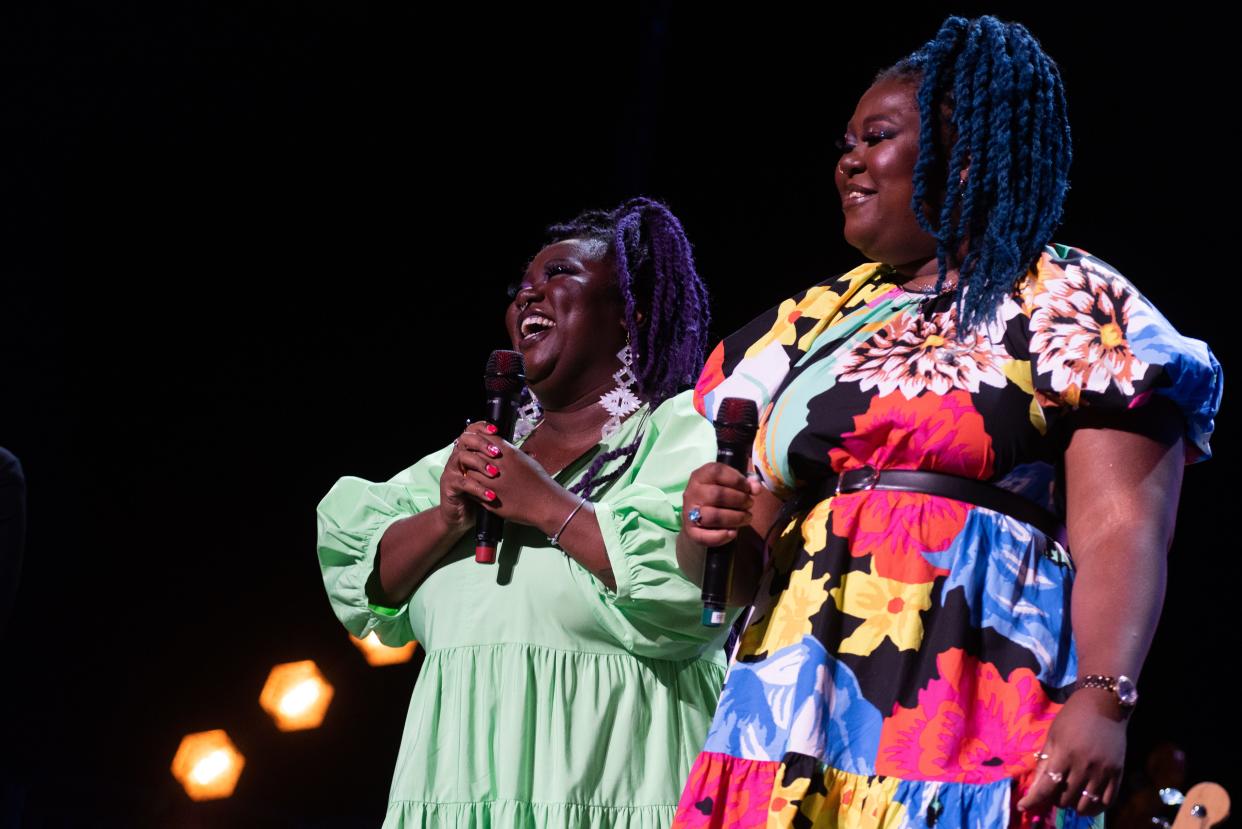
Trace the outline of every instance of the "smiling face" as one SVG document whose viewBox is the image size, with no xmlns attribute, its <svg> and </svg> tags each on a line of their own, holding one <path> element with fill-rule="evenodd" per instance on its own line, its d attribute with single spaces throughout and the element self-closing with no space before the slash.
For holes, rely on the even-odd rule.
<svg viewBox="0 0 1242 829">
<path fill-rule="evenodd" d="M 846 241 L 870 259 L 890 265 L 905 273 L 916 273 L 936 257 L 936 239 L 920 226 L 911 207 L 914 168 L 918 158 L 920 119 L 915 98 L 916 86 L 908 79 L 890 79 L 877 82 L 862 96 L 848 125 L 842 144 L 843 152 L 835 173 L 835 182 L 841 198 L 845 221 L 844 234 Z"/>
<path fill-rule="evenodd" d="M 588 394 L 598 395 L 597 387 L 612 385 L 612 375 L 620 366 L 615 354 L 625 345 L 624 310 L 614 266 L 605 243 L 593 240 L 570 239 L 551 244 L 540 251 L 530 263 L 506 315 L 506 326 L 515 349 L 523 354 L 528 382 L 540 400 L 550 405 L 564 405 Z"/>
</svg>

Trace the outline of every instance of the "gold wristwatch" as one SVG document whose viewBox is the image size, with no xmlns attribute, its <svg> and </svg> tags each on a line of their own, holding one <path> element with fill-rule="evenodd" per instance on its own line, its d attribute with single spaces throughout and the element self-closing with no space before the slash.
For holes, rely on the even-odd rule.
<svg viewBox="0 0 1242 829">
<path fill-rule="evenodd" d="M 1079 679 L 1076 684 L 1076 689 L 1089 688 L 1097 688 L 1111 691 L 1115 696 L 1123 715 L 1128 716 L 1137 703 L 1138 693 L 1134 681 L 1127 676 L 1121 675 L 1115 677 L 1103 675 L 1088 675 Z"/>
</svg>

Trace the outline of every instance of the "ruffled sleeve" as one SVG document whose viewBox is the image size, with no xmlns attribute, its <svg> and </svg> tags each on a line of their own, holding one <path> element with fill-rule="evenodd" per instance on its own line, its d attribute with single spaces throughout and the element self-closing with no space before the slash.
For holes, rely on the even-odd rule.
<svg viewBox="0 0 1242 829">
<path fill-rule="evenodd" d="M 594 508 L 616 581 L 616 591 L 609 591 L 583 571 L 583 585 L 593 593 L 591 604 L 598 619 L 610 636 L 633 654 L 663 659 L 687 659 L 702 655 L 706 644 L 722 641 L 727 629 L 702 627 L 700 589 L 684 576 L 677 565 L 675 543 L 680 526 L 682 495 L 692 470 L 715 459 L 715 438 L 711 424 L 694 410 L 690 391 L 665 402 L 650 418 L 635 460 L 624 477 L 616 482 Z"/>
<path fill-rule="evenodd" d="M 317 506 L 318 556 L 326 589 L 335 614 L 352 635 L 362 638 L 374 630 L 383 643 L 397 647 L 416 638 L 408 617 L 408 602 L 397 608 L 387 608 L 371 603 L 366 587 L 374 568 L 376 551 L 387 528 L 397 520 L 434 507 L 439 502 L 439 480 L 446 461 L 452 450 L 451 446 L 423 459 L 387 482 L 374 483 L 355 477 L 345 477 L 338 481 Z"/>
<path fill-rule="evenodd" d="M 1189 462 L 1211 456 L 1209 443 L 1222 393 L 1222 373 L 1219 363 L 1204 342 L 1180 335 L 1132 284 L 1106 263 L 1083 251 L 1065 246 L 1053 246 L 1041 257 L 1033 277 L 1022 287 L 1023 310 L 1029 320 L 1029 343 L 1034 391 L 1050 428 L 1059 417 L 1082 410 L 1121 410 L 1141 408 L 1158 394 L 1176 404 L 1185 420 Z"/>
</svg>

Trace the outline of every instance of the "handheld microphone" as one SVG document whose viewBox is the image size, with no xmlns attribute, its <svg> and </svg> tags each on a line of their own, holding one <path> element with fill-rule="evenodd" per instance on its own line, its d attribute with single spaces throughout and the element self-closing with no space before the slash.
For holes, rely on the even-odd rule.
<svg viewBox="0 0 1242 829">
<path fill-rule="evenodd" d="M 484 383 L 486 394 L 485 419 L 497 427 L 497 435 L 505 441 L 513 441 L 518 403 L 525 385 L 524 360 L 519 352 L 508 350 L 495 350 L 489 357 L 485 368 Z M 475 560 L 479 563 L 490 564 L 496 561 L 496 549 L 503 532 L 504 519 L 478 504 L 476 508 L 476 537 Z"/>
<path fill-rule="evenodd" d="M 757 403 L 750 399 L 730 397 L 722 400 L 718 409 L 715 424 L 718 448 L 717 461 L 746 474 L 758 423 Z M 724 622 L 726 605 L 731 589 L 735 540 L 708 550 L 705 558 L 701 597 L 703 602 L 702 625 L 709 627 L 720 627 Z"/>
</svg>

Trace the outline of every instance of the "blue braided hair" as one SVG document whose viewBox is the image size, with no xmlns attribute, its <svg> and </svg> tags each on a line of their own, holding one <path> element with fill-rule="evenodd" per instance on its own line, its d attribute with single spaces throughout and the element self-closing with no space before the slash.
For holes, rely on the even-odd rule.
<svg viewBox="0 0 1242 829">
<path fill-rule="evenodd" d="M 572 238 L 604 242 L 615 265 L 625 309 L 625 323 L 635 355 L 634 370 L 640 395 L 656 407 L 695 379 L 704 360 L 710 316 L 708 291 L 695 268 L 691 246 L 678 219 L 664 203 L 640 196 L 626 201 L 613 210 L 588 210 L 569 222 L 547 228 L 550 243 Z M 618 478 L 632 462 L 642 438 L 642 428 L 634 442 L 596 456 L 582 479 L 570 490 L 590 498 Z M 621 457 L 625 460 L 605 476 L 598 477 L 605 465 Z M 639 325 L 640 310 L 645 318 Z"/>
<path fill-rule="evenodd" d="M 913 177 L 912 210 L 923 228 L 937 239 L 938 291 L 943 285 L 951 261 L 959 266 L 958 314 L 961 325 L 968 328 L 988 321 L 1035 261 L 1060 222 L 1072 153 L 1064 91 L 1058 68 L 1026 27 L 985 16 L 970 20 L 955 16 L 945 20 L 935 38 L 894 66 L 878 74 L 876 81 L 898 79 L 918 84 L 917 99 L 920 118 L 919 155 Z M 926 208 L 942 196 L 937 217 Z M 958 259 L 964 242 L 965 254 Z"/>
</svg>

